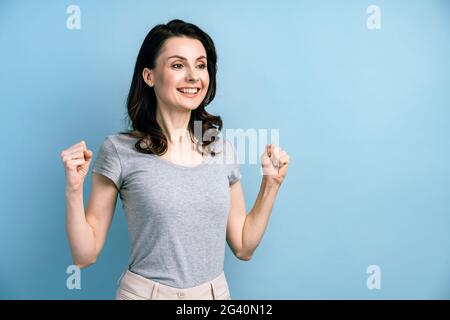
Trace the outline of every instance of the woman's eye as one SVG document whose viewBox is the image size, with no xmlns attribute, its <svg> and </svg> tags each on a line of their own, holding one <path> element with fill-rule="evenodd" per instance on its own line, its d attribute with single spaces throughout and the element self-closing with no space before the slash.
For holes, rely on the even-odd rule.
<svg viewBox="0 0 450 320">
<path fill-rule="evenodd" d="M 172 65 L 172 67 L 176 68 L 174 69 L 178 69 L 182 67 L 183 67 L 183 65 L 179 63 L 175 64 Z M 206 64 L 202 64 L 198 66 L 200 69 L 205 69 L 207 67 Z"/>
</svg>

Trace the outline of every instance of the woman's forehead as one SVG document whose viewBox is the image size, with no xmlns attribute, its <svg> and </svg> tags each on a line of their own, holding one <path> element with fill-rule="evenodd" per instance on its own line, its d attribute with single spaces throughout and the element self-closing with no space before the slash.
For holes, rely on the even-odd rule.
<svg viewBox="0 0 450 320">
<path fill-rule="evenodd" d="M 171 57 L 175 56 L 187 58 L 185 59 L 189 60 L 195 60 L 203 56 L 206 57 L 206 51 L 203 45 L 199 40 L 185 37 L 173 37 L 166 40 L 166 41 L 161 52 L 161 57 L 166 60 Z"/>
</svg>

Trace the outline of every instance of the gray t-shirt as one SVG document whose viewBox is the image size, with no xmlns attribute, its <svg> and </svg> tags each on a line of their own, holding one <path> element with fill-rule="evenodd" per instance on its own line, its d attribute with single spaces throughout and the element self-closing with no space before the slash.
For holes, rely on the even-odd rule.
<svg viewBox="0 0 450 320">
<path fill-rule="evenodd" d="M 200 164 L 192 167 L 179 165 L 155 155 L 145 154 L 136 150 L 135 145 L 138 139 L 122 134 L 115 134 L 105 138 L 95 160 L 92 171 L 103 175 L 112 180 L 118 189 L 126 217 L 131 245 L 130 257 L 128 263 L 129 270 L 146 278 L 177 288 L 189 288 L 214 279 L 223 271 L 226 240 L 226 230 L 230 199 L 229 186 L 242 178 L 236 153 L 230 141 L 219 138 L 214 144 L 215 156 L 210 155 Z"/>
</svg>

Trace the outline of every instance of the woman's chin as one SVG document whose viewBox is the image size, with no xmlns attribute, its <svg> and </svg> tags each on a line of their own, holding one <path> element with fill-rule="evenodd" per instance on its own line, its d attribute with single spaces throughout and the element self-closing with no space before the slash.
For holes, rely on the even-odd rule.
<svg viewBox="0 0 450 320">
<path fill-rule="evenodd" d="M 187 111 L 191 111 L 197 109 L 199 106 L 199 104 L 189 103 L 191 104 L 183 104 L 179 105 L 180 108 Z"/>
</svg>

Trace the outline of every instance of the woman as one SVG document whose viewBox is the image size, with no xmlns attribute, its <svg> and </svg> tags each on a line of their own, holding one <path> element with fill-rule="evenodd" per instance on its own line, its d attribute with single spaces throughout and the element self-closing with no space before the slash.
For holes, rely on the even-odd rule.
<svg viewBox="0 0 450 320">
<path fill-rule="evenodd" d="M 283 150 L 268 144 L 261 160 L 264 173 L 259 194 L 250 213 L 246 214 L 239 167 L 234 149 L 231 143 L 218 137 L 222 124 L 221 117 L 208 114 L 204 108 L 214 99 L 216 86 L 216 54 L 214 44 L 210 37 L 195 25 L 178 20 L 155 26 L 146 37 L 138 55 L 127 103 L 128 113 L 133 130 L 109 136 L 104 140 L 93 167 L 91 194 L 86 212 L 83 205 L 83 182 L 94 155 L 83 140 L 63 151 L 61 156 L 65 166 L 67 209 L 67 232 L 74 263 L 82 268 L 94 264 L 101 251 L 115 210 L 118 193 L 125 211 L 131 243 L 129 264 L 119 280 L 116 299 L 231 299 L 223 269 L 225 245 L 226 240 L 236 257 L 242 260 L 250 260 L 264 233 L 279 188 L 287 173 L 289 157 Z"/>
</svg>

